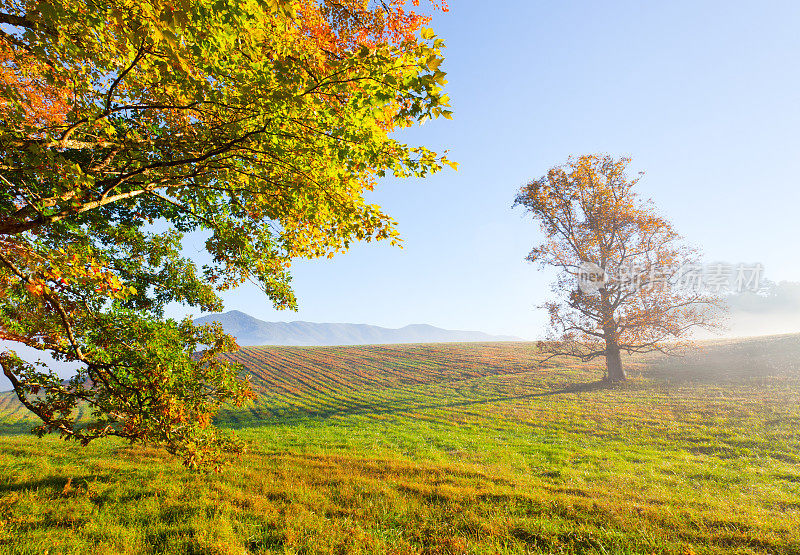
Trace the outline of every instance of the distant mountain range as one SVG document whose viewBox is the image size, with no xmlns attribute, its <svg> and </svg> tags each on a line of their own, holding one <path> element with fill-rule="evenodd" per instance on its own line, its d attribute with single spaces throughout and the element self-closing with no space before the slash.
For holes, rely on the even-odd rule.
<svg viewBox="0 0 800 555">
<path fill-rule="evenodd" d="M 509 336 L 497 336 L 475 331 L 461 331 L 447 330 L 424 324 L 416 324 L 397 329 L 393 329 L 370 325 L 342 323 L 317 323 L 301 321 L 287 322 L 266 322 L 239 311 L 234 310 L 220 314 L 208 315 L 195 320 L 196 325 L 218 321 L 225 331 L 236 338 L 238 343 L 243 346 L 260 345 L 282 345 L 305 346 L 379 344 L 410 343 L 483 342 L 500 341 L 520 341 L 520 338 Z"/>
</svg>

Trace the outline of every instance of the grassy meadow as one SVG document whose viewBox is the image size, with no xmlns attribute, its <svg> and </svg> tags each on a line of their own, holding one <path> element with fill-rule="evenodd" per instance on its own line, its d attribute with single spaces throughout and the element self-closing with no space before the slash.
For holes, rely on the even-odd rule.
<svg viewBox="0 0 800 555">
<path fill-rule="evenodd" d="M 250 441 L 250 451 L 217 474 L 192 474 L 161 450 L 106 440 L 83 448 L 52 437 L 39 439 L 20 433 L 31 426 L 10 398 L 0 398 L 0 553 L 442 553 L 800 553 L 800 335 L 713 342 L 684 358 L 642 357 L 627 362 L 631 380 L 619 386 L 603 385 L 599 365 L 552 360 L 540 367 L 531 343 L 410 345 L 308 348 L 250 347 L 233 355 L 247 368 L 261 397 L 251 408 L 221 411 L 218 422 Z"/>
</svg>

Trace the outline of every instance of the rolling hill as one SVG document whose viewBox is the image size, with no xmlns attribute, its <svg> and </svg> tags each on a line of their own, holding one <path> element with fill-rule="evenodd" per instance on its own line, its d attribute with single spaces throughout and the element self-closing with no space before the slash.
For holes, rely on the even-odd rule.
<svg viewBox="0 0 800 555">
<path fill-rule="evenodd" d="M 17 553 L 425 553 L 621 553 L 800 554 L 798 487 L 800 480 L 800 335 L 711 342 L 680 360 L 654 356 L 627 359 L 631 380 L 613 387 L 598 381 L 601 365 L 553 359 L 538 365 L 532 343 L 482 343 L 317 347 L 246 347 L 228 356 L 242 363 L 260 397 L 252 406 L 222 410 L 217 421 L 249 443 L 248 452 L 217 474 L 191 474 L 175 458 L 151 446 L 128 446 L 111 438 L 84 447 L 52 437 L 0 434 L 0 552 Z"/>
</svg>

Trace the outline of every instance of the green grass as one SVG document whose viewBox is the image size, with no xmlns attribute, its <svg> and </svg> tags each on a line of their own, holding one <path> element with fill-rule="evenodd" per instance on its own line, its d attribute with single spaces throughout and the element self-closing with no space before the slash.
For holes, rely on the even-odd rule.
<svg viewBox="0 0 800 555">
<path fill-rule="evenodd" d="M 218 420 L 251 442 L 251 451 L 216 475 L 193 475 L 160 450 L 106 441 L 83 448 L 55 439 L 10 435 L 25 423 L 11 403 L 1 404 L 10 433 L 0 439 L 0 553 L 800 553 L 800 336 L 709 343 L 703 351 L 679 360 L 651 357 L 628 361 L 631 378 L 624 386 L 604 387 L 599 366 L 550 361 L 544 369 L 537 365 L 530 343 L 316 348 L 247 348 L 236 355 L 250 370 L 261 399 L 249 409 L 222 411 Z"/>
</svg>

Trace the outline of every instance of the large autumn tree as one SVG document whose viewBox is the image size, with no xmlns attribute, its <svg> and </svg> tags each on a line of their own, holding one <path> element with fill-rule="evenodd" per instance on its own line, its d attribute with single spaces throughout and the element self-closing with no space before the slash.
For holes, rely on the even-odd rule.
<svg viewBox="0 0 800 555">
<path fill-rule="evenodd" d="M 448 116 L 441 42 L 426 26 L 428 19 L 400 0 L 369 2 L 362 0 L 112 0 L 3 0 L 0 6 L 0 306 L 0 339 L 16 341 L 81 365 L 75 377 L 65 381 L 49 369 L 24 362 L 11 349 L 0 352 L 0 364 L 21 402 L 42 419 L 38 433 L 56 431 L 85 443 L 104 435 L 161 443 L 193 465 L 214 462 L 232 442 L 209 423 L 219 403 L 246 401 L 251 395 L 248 384 L 216 356 L 236 346 L 220 329 L 163 319 L 164 305 L 175 302 L 211 312 L 223 308 L 217 292 L 248 280 L 259 285 L 276 307 L 295 308 L 288 269 L 296 258 L 332 257 L 358 240 L 398 240 L 393 220 L 364 198 L 381 176 L 425 176 L 450 162 L 423 147 L 404 145 L 393 132 L 429 118 Z M 211 262 L 200 268 L 182 254 L 182 236 L 202 237 Z M 94 417 L 78 424 L 74 415 L 79 405 L 89 408 Z"/>
<path fill-rule="evenodd" d="M 668 220 L 658 214 L 652 202 L 639 196 L 635 189 L 640 176 L 632 178 L 625 174 L 630 158 L 615 158 L 605 155 L 585 155 L 570 159 L 565 165 L 551 168 L 545 176 L 530 182 L 518 192 L 514 205 L 524 207 L 540 225 L 545 241 L 532 249 L 527 259 L 544 267 L 554 267 L 560 272 L 553 288 L 558 298 L 544 305 L 549 314 L 551 329 L 549 340 L 540 343 L 548 356 L 568 356 L 589 360 L 600 356 L 605 357 L 607 378 L 614 382 L 626 379 L 621 353 L 674 352 L 682 346 L 696 328 L 714 328 L 720 301 L 685 279 L 698 271 L 698 252 L 685 243 Z"/>
</svg>

